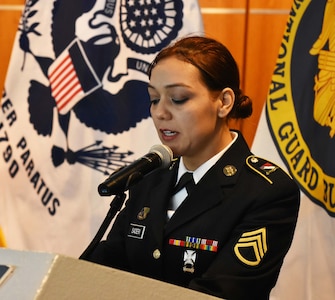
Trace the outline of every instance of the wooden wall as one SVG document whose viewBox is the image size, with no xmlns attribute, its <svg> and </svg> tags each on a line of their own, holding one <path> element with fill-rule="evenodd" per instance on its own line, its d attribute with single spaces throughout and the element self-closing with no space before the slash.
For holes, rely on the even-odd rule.
<svg viewBox="0 0 335 300">
<path fill-rule="evenodd" d="M 0 0 L 0 43 L 1 47 L 0 52 L 0 89 L 2 93 L 7 69 L 14 40 L 15 35 L 17 31 L 19 19 L 20 17 L 24 2 L 24 0 Z"/>
<path fill-rule="evenodd" d="M 242 131 L 250 145 L 251 145 L 265 100 L 285 26 L 292 0 L 199 0 L 203 17 L 205 32 L 208 36 L 218 39 L 230 49 L 238 63 L 241 72 L 242 86 L 246 94 L 253 98 L 254 110 L 252 117 L 242 122 L 232 124 L 232 126 Z M 15 35 L 17 29 L 22 7 L 23 7 L 25 0 L 0 0 L 0 43 L 1 47 L 0 56 L 0 89 L 3 89 L 4 82 Z"/>
</svg>

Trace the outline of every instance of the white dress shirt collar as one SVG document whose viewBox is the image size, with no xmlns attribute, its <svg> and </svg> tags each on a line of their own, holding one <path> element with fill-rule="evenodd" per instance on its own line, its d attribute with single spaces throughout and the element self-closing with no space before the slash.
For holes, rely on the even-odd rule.
<svg viewBox="0 0 335 300">
<path fill-rule="evenodd" d="M 233 140 L 223 149 L 218 153 L 204 163 L 195 170 L 192 172 L 188 170 L 185 166 L 183 161 L 183 157 L 181 157 L 178 171 L 177 182 L 178 182 L 181 177 L 185 172 L 189 172 L 193 173 L 193 178 L 196 185 L 200 180 L 206 173 L 222 156 L 231 146 L 236 140 L 238 136 L 238 132 L 230 131 L 233 136 Z"/>
</svg>

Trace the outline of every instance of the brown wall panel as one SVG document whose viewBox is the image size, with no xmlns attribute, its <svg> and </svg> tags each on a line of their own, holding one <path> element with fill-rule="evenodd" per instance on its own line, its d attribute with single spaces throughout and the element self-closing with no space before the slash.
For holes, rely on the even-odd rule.
<svg viewBox="0 0 335 300">
<path fill-rule="evenodd" d="M 287 18 L 287 15 L 251 15 L 249 19 L 249 26 L 250 30 L 248 30 L 246 52 L 246 67 L 244 71 L 244 88 L 247 93 L 253 100 L 253 115 L 248 119 L 243 121 L 242 130 L 246 136 L 250 144 L 252 142 L 263 106 L 266 99 L 267 94 L 279 49 Z"/>
<path fill-rule="evenodd" d="M 15 35 L 17 31 L 19 19 L 21 15 L 21 11 L 16 9 L 18 7 L 12 8 L 4 5 L 4 4 L 8 5 L 9 4 L 18 5 L 17 1 L 8 1 L 0 0 L 0 43 L 1 47 L 0 54 L 0 89 L 2 92 L 6 73 L 11 53 Z M 23 1 L 19 1 L 19 5 L 23 3 Z"/>
<path fill-rule="evenodd" d="M 249 145 L 251 146 L 262 109 L 263 109 L 276 60 L 280 44 L 288 16 L 288 12 L 292 4 L 292 0 L 284 0 L 280 1 L 274 0 L 244 0 L 237 1 L 219 0 L 215 1 L 211 0 L 199 0 L 203 13 L 203 19 L 206 34 L 217 39 L 227 46 L 231 51 L 239 66 L 241 75 L 241 85 L 244 91 L 253 101 L 253 115 L 248 119 L 238 122 L 232 122 L 231 127 L 241 130 L 246 138 Z"/>
<path fill-rule="evenodd" d="M 14 39 L 16 33 L 21 12 L 18 8 L 24 4 L 25 0 L 0 0 L 0 43 L 1 47 L 0 54 L 0 91 L 2 92 L 4 84 L 5 77 L 7 70 Z"/>
</svg>

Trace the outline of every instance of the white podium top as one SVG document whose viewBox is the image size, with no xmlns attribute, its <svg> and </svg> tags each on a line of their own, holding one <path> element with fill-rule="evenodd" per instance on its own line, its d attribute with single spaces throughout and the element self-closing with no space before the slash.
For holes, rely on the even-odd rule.
<svg viewBox="0 0 335 300">
<path fill-rule="evenodd" d="M 0 248 L 0 264 L 12 268 L 6 276 L 0 276 L 0 299 L 5 300 L 11 300 L 15 299 L 24 300 L 54 300 L 69 299 L 73 300 L 92 299 L 123 299 L 175 299 L 200 299 L 209 300 L 218 298 L 184 288 L 141 276 L 73 258 L 55 254 L 12 250 Z M 4 266 L 0 270 L 5 270 Z"/>
</svg>

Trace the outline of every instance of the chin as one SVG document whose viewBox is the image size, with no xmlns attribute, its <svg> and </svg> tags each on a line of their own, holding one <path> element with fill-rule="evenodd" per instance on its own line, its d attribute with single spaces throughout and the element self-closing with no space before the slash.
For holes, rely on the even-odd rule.
<svg viewBox="0 0 335 300">
<path fill-rule="evenodd" d="M 182 156 L 179 151 L 174 148 L 175 147 L 170 147 L 173 153 L 173 157 L 175 158 L 179 158 L 178 157 Z"/>
</svg>

